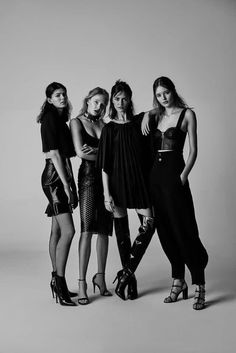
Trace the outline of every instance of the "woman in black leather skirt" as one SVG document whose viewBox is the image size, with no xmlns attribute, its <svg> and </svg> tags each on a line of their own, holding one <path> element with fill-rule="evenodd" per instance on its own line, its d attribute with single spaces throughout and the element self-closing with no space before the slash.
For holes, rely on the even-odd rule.
<svg viewBox="0 0 236 353">
<path fill-rule="evenodd" d="M 69 107 L 66 88 L 61 83 L 53 82 L 46 89 L 46 99 L 41 109 L 41 112 L 37 119 L 41 126 L 42 149 L 45 154 L 46 162 L 41 181 L 43 190 L 49 202 L 48 206 L 45 213 L 52 219 L 51 233 L 49 244 L 49 251 L 53 268 L 52 277 L 50 284 L 53 296 L 56 295 L 56 302 L 59 298 L 60 305 L 74 306 L 75 304 L 71 299 L 72 296 L 76 296 L 78 294 L 69 292 L 67 286 L 65 278 L 65 273 L 67 260 L 71 244 L 75 231 L 72 216 L 72 209 L 77 206 L 77 202 L 76 190 L 70 161 L 70 157 L 74 156 L 75 154 L 69 129 L 66 123 L 69 116 Z"/>
<path fill-rule="evenodd" d="M 90 91 L 83 101 L 83 105 L 79 115 L 70 122 L 71 131 L 75 149 L 77 155 L 82 161 L 79 169 L 78 180 L 79 203 L 80 209 L 81 233 L 79 243 L 79 304 L 84 305 L 88 304 L 86 276 L 91 250 L 91 242 L 93 234 L 97 234 L 97 241 L 96 245 L 97 253 L 97 263 L 98 269 L 92 280 L 94 289 L 97 286 L 102 296 L 111 296 L 111 294 L 107 289 L 105 279 L 105 271 L 108 249 L 108 236 L 112 234 L 112 216 L 105 208 L 104 203 L 101 174 L 96 168 L 96 162 L 98 145 L 102 129 L 104 125 L 103 118 L 105 112 L 109 97 L 108 93 L 100 87 L 96 87 Z"/>
<path fill-rule="evenodd" d="M 197 155 L 197 140 L 196 117 L 194 112 L 189 108 L 178 94 L 172 81 L 166 77 L 160 77 L 153 83 L 154 106 L 158 108 L 158 113 L 156 117 L 156 121 L 151 120 L 151 135 L 153 155 L 153 164 L 150 176 L 150 187 L 157 225 L 157 229 L 161 244 L 171 264 L 172 271 L 173 283 L 170 294 L 163 302 L 168 303 L 176 302 L 176 301 L 181 292 L 185 300 L 188 296 L 188 288 L 184 278 L 185 264 L 190 271 L 192 279 L 192 284 L 196 285 L 195 297 L 193 307 L 196 311 L 205 308 L 205 270 L 208 260 L 208 255 L 199 237 L 191 192 L 189 187 L 188 176 L 195 162 Z M 185 164 L 183 157 L 183 151 L 186 135 L 188 135 L 189 147 L 189 151 L 187 159 Z M 149 127 L 143 128 L 144 133 L 148 133 Z"/>
</svg>

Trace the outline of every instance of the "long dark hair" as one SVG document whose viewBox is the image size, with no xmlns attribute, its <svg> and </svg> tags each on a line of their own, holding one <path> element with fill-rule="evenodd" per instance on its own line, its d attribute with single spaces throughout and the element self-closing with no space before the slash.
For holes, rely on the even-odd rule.
<svg viewBox="0 0 236 353">
<path fill-rule="evenodd" d="M 109 114 L 111 119 L 113 119 L 116 117 L 117 113 L 117 112 L 112 101 L 114 96 L 115 96 L 119 93 L 123 92 L 127 95 L 130 100 L 130 103 L 128 107 L 126 112 L 129 119 L 132 119 L 134 114 L 134 111 L 132 99 L 132 91 L 130 87 L 126 82 L 119 80 L 117 80 L 115 84 L 112 88 L 111 90 L 110 101 Z"/>
<path fill-rule="evenodd" d="M 171 79 L 167 78 L 169 77 L 161 76 L 154 81 L 153 86 L 153 107 L 158 109 L 161 115 L 165 109 L 158 101 L 156 95 L 156 91 L 157 87 L 161 86 L 167 89 L 172 93 L 174 101 L 174 104 L 178 107 L 183 108 L 187 108 L 188 106 L 185 102 L 183 98 L 177 93 L 175 86 Z"/>
<path fill-rule="evenodd" d="M 63 84 L 56 82 L 52 82 L 54 83 L 49 84 L 46 89 L 45 91 L 46 97 L 46 99 L 43 104 L 41 108 L 40 114 L 38 115 L 37 120 L 38 123 L 41 123 L 46 113 L 51 112 L 54 114 L 58 114 L 58 113 L 57 109 L 52 105 L 54 104 L 50 104 L 47 99 L 51 97 L 55 90 L 59 89 L 63 89 L 67 95 L 67 90 L 65 86 Z M 69 100 L 67 105 L 63 110 L 61 115 L 60 115 L 63 119 L 64 121 L 68 121 L 72 109 L 71 102 L 70 104 Z"/>
<path fill-rule="evenodd" d="M 79 113 L 78 117 L 84 115 L 87 111 L 87 104 L 88 100 L 92 98 L 93 96 L 98 95 L 103 95 L 105 99 L 105 105 L 101 115 L 101 117 L 104 116 L 109 99 L 109 95 L 107 91 L 105 89 L 98 87 L 95 88 L 89 91 L 88 95 L 84 98 L 82 105 L 82 107 Z"/>
</svg>

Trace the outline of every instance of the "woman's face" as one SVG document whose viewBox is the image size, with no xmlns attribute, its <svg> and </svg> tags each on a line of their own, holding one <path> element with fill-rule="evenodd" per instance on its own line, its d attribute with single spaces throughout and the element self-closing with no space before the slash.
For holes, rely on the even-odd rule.
<svg viewBox="0 0 236 353">
<path fill-rule="evenodd" d="M 158 86 L 155 93 L 158 101 L 164 108 L 172 106 L 174 101 L 173 93 L 168 89 L 164 87 L 160 86 Z"/>
<path fill-rule="evenodd" d="M 58 109 L 62 109 L 66 107 L 68 103 L 68 99 L 66 91 L 64 89 L 60 88 L 61 89 L 56 89 L 53 93 L 51 97 L 47 99 L 49 103 L 53 105 Z"/>
<path fill-rule="evenodd" d="M 126 112 L 128 107 L 129 107 L 130 101 L 130 99 L 125 92 L 118 92 L 117 94 L 113 96 L 112 100 L 114 107 L 117 112 L 124 113 Z"/>
<path fill-rule="evenodd" d="M 87 112 L 93 116 L 97 116 L 101 115 L 104 110 L 105 110 L 106 104 L 106 100 L 104 96 L 105 95 L 96 94 L 98 95 L 95 95 L 89 99 L 88 98 L 87 105 Z"/>
</svg>

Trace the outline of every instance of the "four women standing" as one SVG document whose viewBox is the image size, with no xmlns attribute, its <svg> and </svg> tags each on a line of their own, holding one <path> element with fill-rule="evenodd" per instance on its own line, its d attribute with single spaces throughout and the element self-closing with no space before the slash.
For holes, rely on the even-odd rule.
<svg viewBox="0 0 236 353">
<path fill-rule="evenodd" d="M 93 277 L 93 285 L 98 287 L 101 295 L 108 296 L 112 294 L 107 290 L 105 280 L 105 270 L 108 247 L 108 237 L 112 232 L 112 214 L 114 218 L 114 225 L 120 257 L 123 268 L 117 274 L 118 283 L 115 292 L 122 299 L 134 299 L 138 296 L 136 279 L 134 273 L 145 252 L 154 232 L 154 221 L 151 205 L 155 213 L 157 230 L 163 249 L 171 263 L 173 282 L 170 294 L 163 302 L 168 303 L 175 302 L 181 292 L 186 300 L 188 293 L 188 288 L 184 278 L 185 264 L 190 269 L 193 284 L 197 284 L 193 308 L 197 310 L 203 309 L 205 305 L 205 281 L 204 272 L 208 259 L 208 255 L 199 238 L 192 199 L 187 178 L 196 160 L 197 150 L 196 117 L 192 110 L 188 108 L 177 92 L 172 81 L 165 77 L 160 77 L 153 84 L 154 106 L 158 112 L 155 118 L 149 123 L 148 113 L 143 120 L 142 127 L 144 135 L 150 132 L 150 143 L 148 148 L 147 139 L 141 133 L 141 120 L 145 114 L 133 115 L 132 90 L 125 82 L 119 81 L 112 87 L 109 113 L 110 121 L 105 127 L 102 120 L 108 101 L 108 92 L 98 87 L 91 91 L 85 99 L 79 116 L 71 121 L 71 131 L 76 153 L 82 159 L 78 179 L 81 226 L 81 234 L 79 244 L 79 304 L 89 304 L 87 293 L 86 275 L 91 249 L 91 240 L 93 232 L 98 234 L 97 245 L 98 273 Z M 60 150 L 56 143 L 43 148 L 47 158 L 53 161 L 46 164 L 46 174 L 48 170 L 47 165 L 54 165 L 64 191 L 67 208 L 71 201 L 71 194 L 66 182 L 65 167 L 59 168 L 54 155 L 54 148 Z M 133 244 L 131 244 L 127 212 L 128 208 L 135 208 L 141 222 L 138 234 Z M 53 268 L 57 271 L 56 284 L 52 287 L 55 293 L 62 292 L 58 278 L 65 275 L 57 263 Z M 189 139 L 189 154 L 185 165 L 182 153 L 186 135 Z M 43 186 L 49 201 L 55 199 L 55 189 L 47 189 L 44 181 Z M 61 111 L 55 104 L 52 94 L 48 95 L 48 103 L 53 105 L 60 117 Z M 67 158 L 73 155 L 73 147 L 68 153 L 62 152 L 67 165 L 71 168 Z M 73 224 L 71 214 L 62 207 L 63 216 Z M 67 289 L 66 306 L 71 302 Z M 52 131 L 58 134 L 57 126 L 51 125 Z M 54 228 L 61 227 L 56 217 L 57 223 L 53 222 Z M 98 170 L 97 166 L 102 172 L 102 180 Z M 44 133 L 41 133 L 44 145 Z M 64 166 L 63 162 L 58 164 Z"/>
</svg>

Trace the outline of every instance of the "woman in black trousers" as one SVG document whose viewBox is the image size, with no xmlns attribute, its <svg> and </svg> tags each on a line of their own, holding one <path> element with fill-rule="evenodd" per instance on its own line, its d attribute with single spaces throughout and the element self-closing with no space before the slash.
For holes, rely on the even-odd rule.
<svg viewBox="0 0 236 353">
<path fill-rule="evenodd" d="M 153 155 L 153 164 L 150 176 L 150 187 L 157 225 L 157 229 L 161 244 L 171 264 L 172 270 L 173 283 L 170 294 L 164 301 L 166 303 L 171 303 L 176 301 L 181 292 L 185 300 L 188 296 L 188 288 L 184 279 L 185 269 L 185 264 L 189 268 L 192 279 L 192 284 L 196 284 L 196 288 L 193 307 L 196 310 L 204 309 L 205 303 L 205 275 L 204 271 L 208 261 L 208 256 L 206 251 L 200 240 L 197 226 L 192 198 L 188 180 L 188 176 L 195 162 L 197 155 L 197 141 L 196 120 L 195 113 L 187 107 L 183 100 L 178 94 L 172 81 L 166 77 L 160 77 L 153 83 L 154 106 L 158 108 L 158 112 L 155 122 L 153 118 L 150 123 L 151 136 Z M 186 165 L 183 158 L 183 151 L 186 135 L 188 135 L 189 147 L 189 152 Z M 145 125 L 143 120 L 143 133 L 149 133 L 149 126 Z"/>
</svg>

